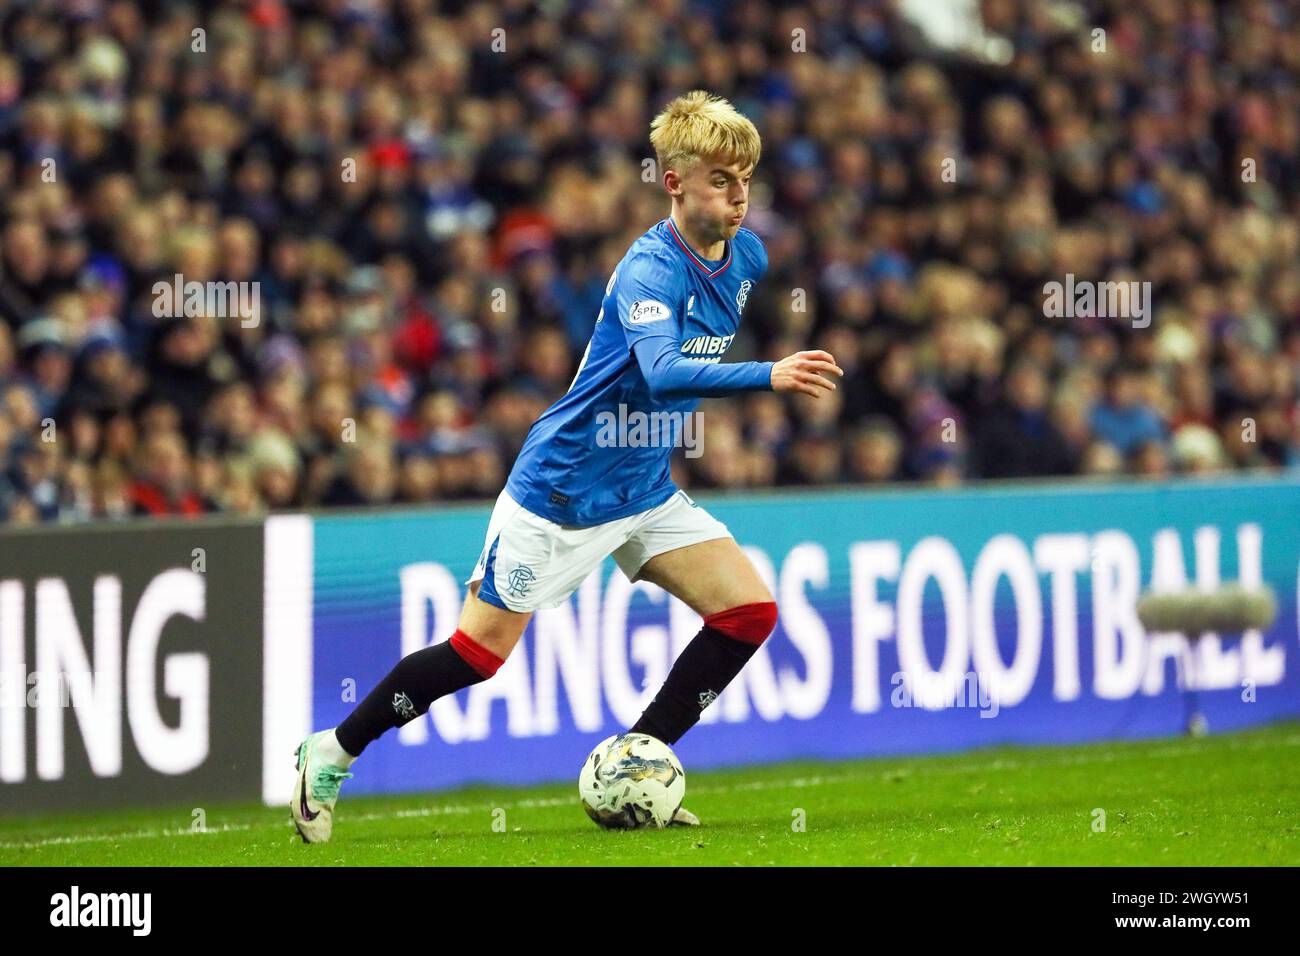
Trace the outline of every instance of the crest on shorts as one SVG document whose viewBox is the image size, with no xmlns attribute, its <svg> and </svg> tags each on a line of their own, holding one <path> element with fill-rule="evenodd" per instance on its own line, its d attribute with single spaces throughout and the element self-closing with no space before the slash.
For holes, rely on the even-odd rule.
<svg viewBox="0 0 1300 956">
<path fill-rule="evenodd" d="M 525 595 L 530 585 L 536 580 L 536 576 L 531 568 L 520 564 L 510 571 L 507 578 L 508 584 L 508 592 L 513 596 L 521 597 Z"/>
</svg>

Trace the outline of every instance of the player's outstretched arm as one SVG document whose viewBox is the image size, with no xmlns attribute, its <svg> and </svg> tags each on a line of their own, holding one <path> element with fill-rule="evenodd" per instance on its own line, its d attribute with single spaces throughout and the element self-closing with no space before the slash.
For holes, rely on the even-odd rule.
<svg viewBox="0 0 1300 956">
<path fill-rule="evenodd" d="M 692 397 L 714 397 L 730 395 L 738 392 L 771 389 L 773 362 L 708 363 L 684 357 L 679 353 L 679 343 L 674 336 L 663 334 L 644 337 L 634 345 L 633 350 L 653 398 L 657 400 Z"/>
<path fill-rule="evenodd" d="M 819 350 L 800 351 L 773 364 L 771 372 L 771 389 L 778 392 L 794 392 L 820 397 L 823 390 L 835 390 L 837 385 L 825 375 L 843 376 L 843 370 L 838 366 L 830 353 Z"/>
<path fill-rule="evenodd" d="M 686 298 L 673 261 L 650 253 L 633 259 L 611 278 L 610 289 L 615 291 L 613 308 L 653 399 L 699 398 L 728 396 L 739 392 L 764 390 L 801 391 L 817 396 L 822 388 L 835 388 L 822 374 L 843 375 L 830 354 L 823 351 L 801 352 L 777 362 L 713 363 L 683 356 L 680 351 L 680 327 L 673 304 Z"/>
</svg>

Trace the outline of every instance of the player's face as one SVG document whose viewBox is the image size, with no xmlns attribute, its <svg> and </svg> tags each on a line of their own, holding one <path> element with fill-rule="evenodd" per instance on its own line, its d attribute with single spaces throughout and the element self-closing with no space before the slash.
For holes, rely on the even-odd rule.
<svg viewBox="0 0 1300 956">
<path fill-rule="evenodd" d="M 750 185 L 753 168 L 727 163 L 715 157 L 705 157 L 680 177 L 682 211 L 687 221 L 698 234 L 717 240 L 734 238 L 748 210 Z"/>
</svg>

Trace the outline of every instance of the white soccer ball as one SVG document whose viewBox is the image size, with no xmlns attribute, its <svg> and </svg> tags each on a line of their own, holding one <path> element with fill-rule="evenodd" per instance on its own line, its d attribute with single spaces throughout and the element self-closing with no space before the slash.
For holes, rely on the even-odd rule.
<svg viewBox="0 0 1300 956">
<path fill-rule="evenodd" d="M 585 812 L 599 825 L 608 829 L 662 828 L 667 826 L 682 803 L 685 791 L 685 774 L 679 760 L 667 744 L 646 734 L 628 733 L 609 737 L 595 747 L 584 764 L 579 779 L 579 793 Z"/>
</svg>

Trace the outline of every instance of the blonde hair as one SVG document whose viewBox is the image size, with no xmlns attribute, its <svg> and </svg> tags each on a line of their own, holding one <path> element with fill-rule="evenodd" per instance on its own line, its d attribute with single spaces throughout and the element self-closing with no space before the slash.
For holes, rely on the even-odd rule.
<svg viewBox="0 0 1300 956">
<path fill-rule="evenodd" d="M 682 174 L 706 156 L 720 156 L 726 163 L 745 167 L 757 166 L 761 153 L 761 140 L 755 125 L 724 98 L 713 96 L 703 90 L 694 90 L 674 99 L 651 123 L 650 141 L 655 150 L 661 173 L 671 168 Z"/>
</svg>

